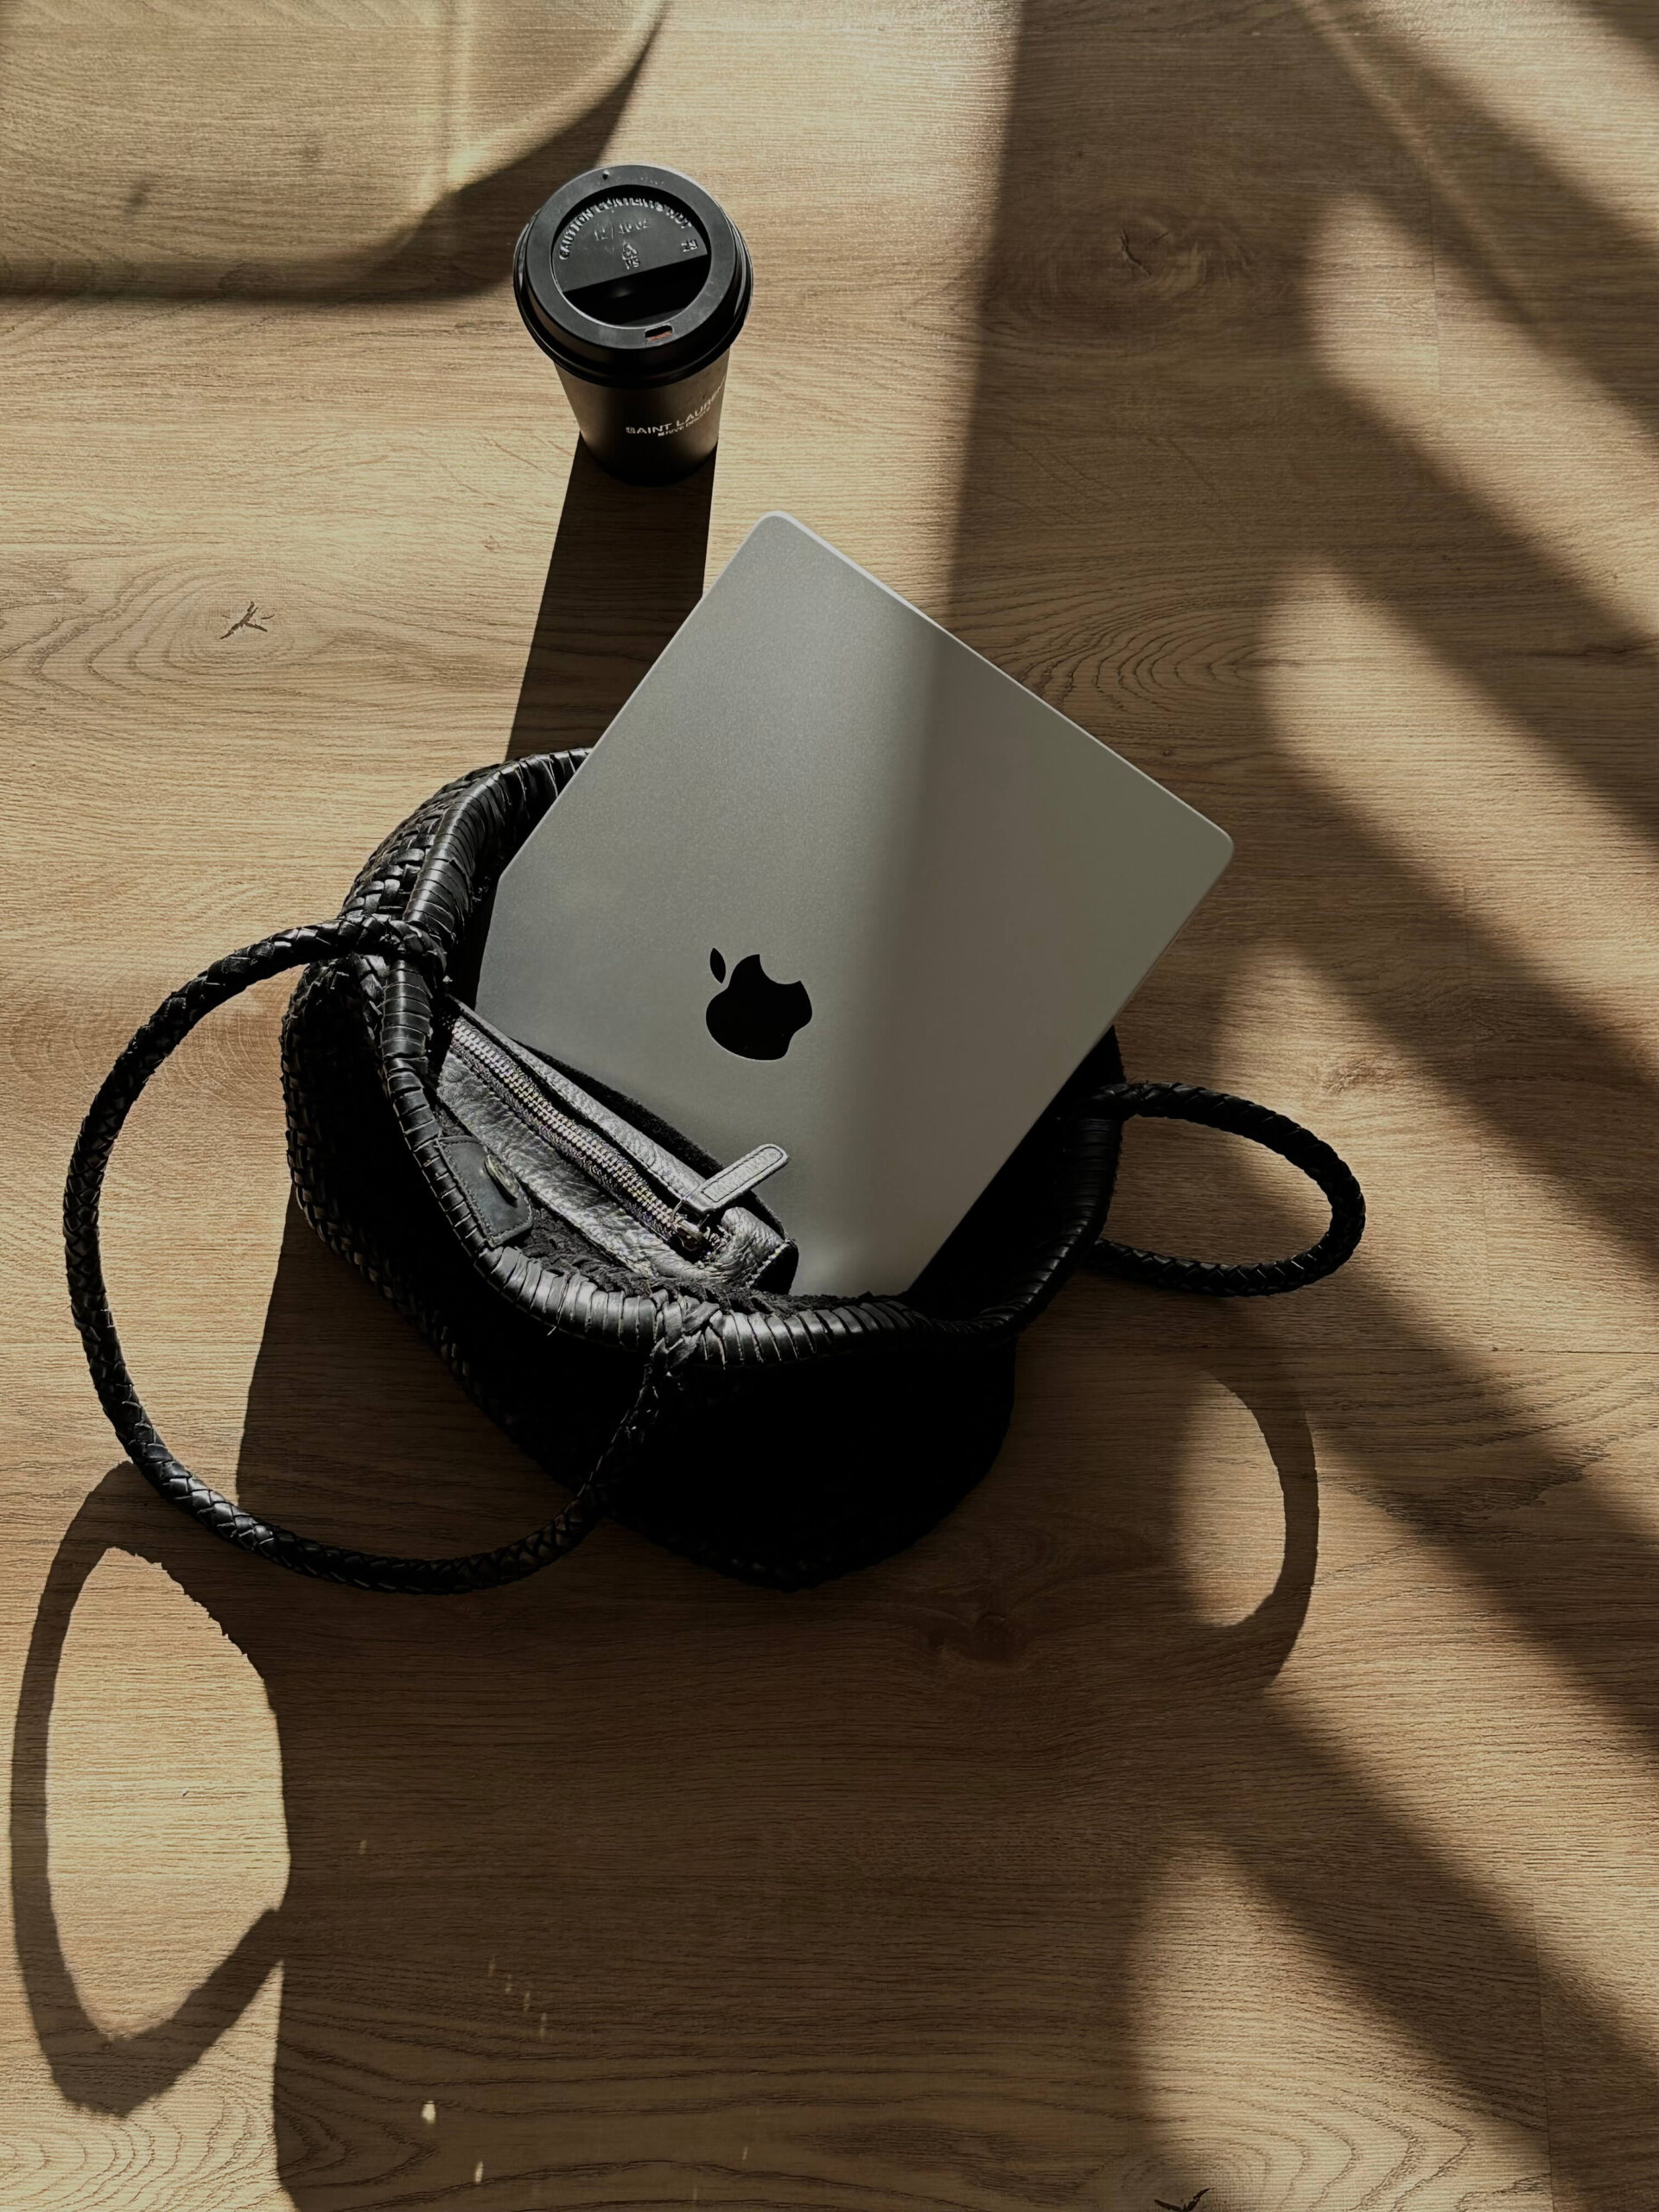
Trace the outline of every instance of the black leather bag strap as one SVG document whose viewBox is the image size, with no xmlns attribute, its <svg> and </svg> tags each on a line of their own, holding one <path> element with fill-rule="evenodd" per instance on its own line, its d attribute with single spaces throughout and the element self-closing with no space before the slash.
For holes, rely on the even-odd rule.
<svg viewBox="0 0 1659 2212">
<path fill-rule="evenodd" d="M 1249 1138 L 1295 1166 L 1318 1185 L 1332 1210 L 1331 1224 L 1322 1236 L 1300 1253 L 1278 1262 L 1230 1264 L 1160 1255 L 1102 1239 L 1084 1262 L 1100 1273 L 1143 1281 L 1162 1288 L 1218 1296 L 1264 1296 L 1294 1291 L 1326 1276 L 1344 1263 L 1359 1243 L 1366 1220 L 1363 1192 L 1347 1166 L 1328 1145 L 1290 1118 L 1238 1097 L 1179 1083 L 1137 1083 L 1106 1086 L 1090 1102 L 1101 1114 L 1121 1120 L 1140 1117 L 1185 1121 Z"/>
<path fill-rule="evenodd" d="M 531 1575 L 570 1552 L 595 1525 L 676 1386 L 666 1343 L 655 1344 L 647 1356 L 637 1393 L 585 1481 L 561 1514 L 517 1542 L 448 1560 L 385 1556 L 319 1542 L 257 1518 L 197 1478 L 172 1455 L 154 1426 L 128 1371 L 110 1306 L 100 1255 L 99 1201 L 104 1176 L 118 1135 L 134 1103 L 165 1058 L 208 1013 L 261 980 L 315 962 L 372 954 L 414 962 L 435 976 L 442 971 L 442 950 L 433 936 L 397 918 L 370 917 L 293 929 L 231 954 L 173 993 L 130 1039 L 100 1087 L 77 1137 L 65 1190 L 65 1240 L 71 1305 L 100 1402 L 131 1462 L 162 1496 L 225 1541 L 311 1578 L 381 1592 L 412 1594 L 455 1593 L 490 1588 Z"/>
</svg>

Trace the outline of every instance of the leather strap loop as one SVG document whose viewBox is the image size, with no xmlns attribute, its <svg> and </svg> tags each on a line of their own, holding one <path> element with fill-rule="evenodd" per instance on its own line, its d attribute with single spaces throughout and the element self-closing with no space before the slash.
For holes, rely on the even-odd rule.
<svg viewBox="0 0 1659 2212">
<path fill-rule="evenodd" d="M 132 1384 L 110 1306 L 100 1255 L 99 1200 L 109 1158 L 131 1107 L 163 1061 L 205 1015 L 259 981 L 301 966 L 368 955 L 387 958 L 402 1001 L 416 975 L 435 985 L 442 982 L 446 950 L 436 933 L 391 916 L 359 915 L 279 933 L 226 957 L 170 995 L 129 1042 L 100 1087 L 76 1140 L 65 1190 L 65 1237 L 70 1301 L 100 1402 L 131 1462 L 161 1495 L 225 1541 L 312 1578 L 389 1592 L 435 1594 L 486 1589 L 534 1573 L 574 1548 L 601 1518 L 674 1393 L 690 1352 L 721 1319 L 720 1308 L 699 1309 L 696 1328 L 665 1292 L 632 1299 L 645 1355 L 637 1392 L 588 1475 L 563 1512 L 524 1538 L 495 1549 L 441 1560 L 379 1555 L 320 1542 L 256 1517 L 194 1476 L 168 1450 Z M 1237 1098 L 1179 1084 L 1116 1084 L 1099 1090 L 1090 1103 L 1103 1120 L 1141 1116 L 1191 1121 L 1249 1137 L 1294 1164 L 1319 1186 L 1332 1208 L 1330 1229 L 1306 1251 L 1276 1262 L 1235 1266 L 1158 1255 L 1103 1241 L 1087 1257 L 1096 1270 L 1207 1295 L 1258 1296 L 1294 1290 L 1334 1271 L 1356 1248 L 1364 1224 L 1364 1203 L 1355 1179 L 1330 1147 L 1287 1118 Z M 898 1300 L 846 1307 L 868 1332 L 901 1325 L 951 1334 L 950 1325 L 931 1323 Z M 385 1055 L 389 1090 L 404 1080 L 419 1090 L 418 1053 Z M 428 994 L 417 988 L 410 1004 L 417 1013 Z"/>
<path fill-rule="evenodd" d="M 588 1477 L 562 1513 L 527 1536 L 493 1550 L 441 1560 L 385 1556 L 320 1542 L 256 1517 L 200 1479 L 173 1456 L 154 1426 L 130 1376 L 110 1306 L 101 1260 L 99 1205 L 103 1180 L 114 1143 L 134 1103 L 165 1058 L 207 1014 L 263 979 L 315 962 L 373 954 L 416 964 L 435 978 L 442 976 L 445 955 L 435 937 L 398 918 L 365 917 L 290 930 L 230 954 L 171 995 L 130 1039 L 101 1085 L 78 1135 L 65 1188 L 64 1218 L 69 1297 L 100 1403 L 134 1465 L 162 1497 L 225 1541 L 309 1577 L 375 1591 L 413 1594 L 454 1593 L 493 1587 L 532 1574 L 572 1550 L 597 1522 L 675 1385 L 670 1344 L 659 1337 L 645 1361 L 636 1395 Z"/>
<path fill-rule="evenodd" d="M 1359 1184 L 1339 1156 L 1313 1133 L 1285 1116 L 1247 1100 L 1180 1083 L 1140 1083 L 1108 1086 L 1090 1102 L 1100 1114 L 1124 1121 L 1136 1117 L 1185 1121 L 1246 1137 L 1289 1161 L 1317 1185 L 1331 1207 L 1332 1220 L 1325 1234 L 1304 1251 L 1281 1261 L 1234 1265 L 1162 1255 L 1102 1239 L 1084 1262 L 1099 1273 L 1147 1282 L 1159 1287 L 1217 1296 L 1264 1296 L 1290 1292 L 1317 1281 L 1341 1267 L 1358 1244 L 1365 1224 L 1365 1206 Z"/>
</svg>

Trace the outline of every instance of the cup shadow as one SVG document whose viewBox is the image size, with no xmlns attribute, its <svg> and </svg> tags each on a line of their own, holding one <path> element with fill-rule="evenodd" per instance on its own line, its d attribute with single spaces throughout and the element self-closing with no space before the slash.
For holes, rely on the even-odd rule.
<svg viewBox="0 0 1659 2212">
<path fill-rule="evenodd" d="M 577 442 L 507 746 L 507 759 L 595 743 L 702 594 L 717 453 L 677 482 L 657 486 L 629 483 L 608 474 Z"/>
</svg>

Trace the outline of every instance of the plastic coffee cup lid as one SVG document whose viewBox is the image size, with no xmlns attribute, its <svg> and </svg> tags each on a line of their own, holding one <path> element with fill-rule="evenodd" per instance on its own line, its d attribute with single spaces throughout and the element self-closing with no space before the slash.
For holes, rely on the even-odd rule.
<svg viewBox="0 0 1659 2212">
<path fill-rule="evenodd" d="M 741 235 L 716 201 L 690 180 L 666 168 L 625 163 L 589 171 L 567 183 L 544 203 L 520 237 L 515 264 L 515 291 L 531 334 L 563 366 L 602 384 L 658 383 L 686 375 L 712 361 L 734 340 L 747 315 L 753 287 L 751 264 Z"/>
</svg>

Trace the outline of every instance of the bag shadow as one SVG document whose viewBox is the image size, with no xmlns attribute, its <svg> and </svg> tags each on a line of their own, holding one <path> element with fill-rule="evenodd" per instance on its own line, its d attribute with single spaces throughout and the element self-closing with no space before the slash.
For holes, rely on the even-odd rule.
<svg viewBox="0 0 1659 2212">
<path fill-rule="evenodd" d="M 565 2202 L 601 2169 L 642 2202 L 692 2167 L 707 2197 L 796 2188 L 805 2173 L 844 2187 L 925 2171 L 972 2103 L 969 2156 L 1007 2161 L 1168 2168 L 1139 2074 L 1132 2005 L 1141 1915 L 1166 1837 L 1208 1758 L 1227 1757 L 1295 1640 L 1314 1577 L 1318 1492 L 1307 1424 L 1269 1336 L 1249 1318 L 1080 1284 L 1039 1338 L 1005 1460 L 945 1525 L 899 1560 L 795 1598 L 724 1582 L 608 1527 L 554 1574 L 480 1598 L 408 1603 L 302 1581 L 210 1541 L 117 1468 L 83 1506 L 55 1560 L 35 1624 L 15 1741 L 13 1866 L 18 1948 L 36 2030 L 63 2094 L 89 2110 L 120 2115 L 164 2091 L 233 2023 L 279 1959 L 284 1968 L 273 2077 L 279 2172 L 300 2212 L 435 2201 L 483 2176 L 480 2205 Z M 81 2007 L 54 1917 L 47 1859 L 47 1746 L 58 1662 L 78 1592 L 109 1548 L 154 1560 L 221 1625 L 264 1681 L 280 1740 L 289 1887 L 172 2018 L 127 2038 L 100 2034 Z M 548 1484 L 472 1408 L 395 1313 L 293 1219 L 251 1395 L 237 1487 L 251 1509 L 330 1537 L 434 1551 L 473 1546 L 545 1516 Z M 1262 1511 L 1282 1512 L 1282 1563 L 1256 1611 L 1224 1628 L 1196 1618 L 1174 1552 L 1173 1503 L 1192 1397 L 1210 1376 L 1243 1398 L 1261 1434 Z"/>
</svg>

